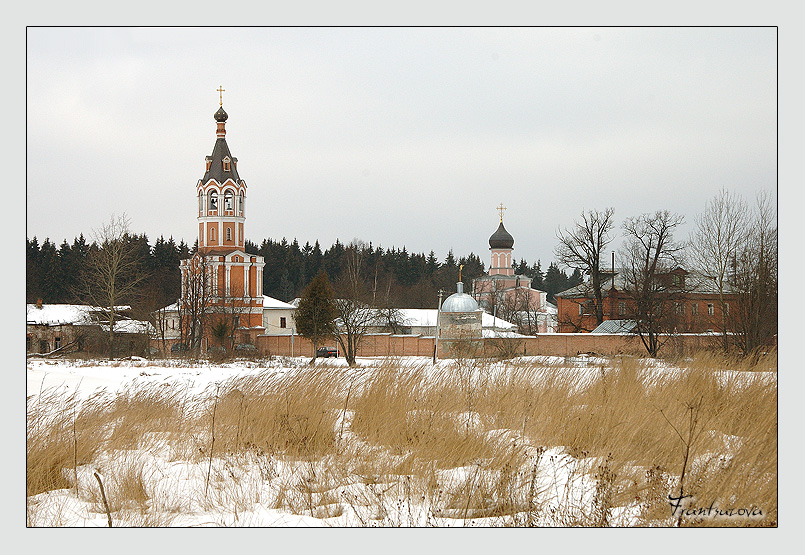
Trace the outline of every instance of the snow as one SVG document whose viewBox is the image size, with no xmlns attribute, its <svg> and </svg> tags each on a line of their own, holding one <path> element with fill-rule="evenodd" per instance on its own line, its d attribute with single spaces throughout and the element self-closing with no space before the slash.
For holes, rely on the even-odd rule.
<svg viewBox="0 0 805 555">
<path fill-rule="evenodd" d="M 289 304 L 277 299 L 264 295 L 263 298 L 263 309 L 287 309 L 292 310 L 296 308 L 296 306 Z"/>
<path fill-rule="evenodd" d="M 26 322 L 29 324 L 46 325 L 79 324 L 91 323 L 90 315 L 91 307 L 84 305 L 58 304 L 43 304 L 41 308 L 34 304 L 27 304 Z"/>
<path fill-rule="evenodd" d="M 251 451 L 220 454 L 210 460 L 184 460 L 172 458 L 160 443 L 160 432 L 150 432 L 152 441 L 141 442 L 138 450 L 104 452 L 90 465 L 78 465 L 77 474 L 79 488 L 86 493 L 76 496 L 75 487 L 41 493 L 27 499 L 33 526 L 106 527 L 108 518 L 97 500 L 89 499 L 86 492 L 94 487 L 97 468 L 132 469 L 146 477 L 149 493 L 145 508 L 121 507 L 113 513 L 117 526 L 220 527 L 237 526 L 286 527 L 425 526 L 453 527 L 501 525 L 501 518 L 488 516 L 495 505 L 468 510 L 464 507 L 451 505 L 446 498 L 413 497 L 404 476 L 398 478 L 353 476 L 334 478 L 304 462 L 257 454 Z M 44 392 L 73 394 L 81 401 L 102 390 L 112 394 L 133 386 L 155 388 L 165 384 L 181 384 L 189 396 L 202 394 L 236 376 L 282 374 L 308 368 L 308 358 L 283 358 L 217 364 L 143 360 L 87 361 L 29 360 L 27 364 L 27 394 L 30 403 Z M 596 486 L 592 473 L 586 471 L 601 463 L 595 459 L 575 459 L 558 446 L 540 450 L 529 448 L 531 464 L 539 460 L 539 473 L 532 478 L 534 490 L 540 492 L 540 509 L 533 524 L 541 526 L 566 526 L 569 519 L 583 518 L 582 507 L 590 507 Z M 446 491 L 491 479 L 475 464 L 462 467 L 437 470 L 434 476 Z M 590 357 L 521 357 L 517 363 L 565 364 L 565 370 L 579 373 L 579 384 L 599 371 L 595 364 L 605 361 Z M 350 369 L 343 359 L 316 361 L 319 368 L 364 374 L 387 362 L 385 358 L 359 358 L 357 369 Z M 270 484 L 305 486 L 317 502 L 303 496 L 291 502 L 299 507 L 293 512 L 280 502 Z M 462 362 L 446 359 L 428 367 L 429 357 L 395 358 L 394 364 L 438 372 L 457 367 Z M 610 522 L 615 525 L 631 525 L 639 513 L 638 505 L 613 508 Z M 524 441 L 517 432 L 507 429 L 491 429 L 486 437 L 503 445 Z M 352 412 L 347 410 L 335 423 L 342 429 L 342 416 L 345 444 L 361 442 L 350 431 Z M 469 411 L 457 415 L 460 422 L 469 429 L 482 430 L 482 415 Z M 504 371 L 507 363 L 489 363 L 488 376 Z M 726 445 L 737 445 L 741 438 L 723 437 Z M 110 488 L 116 476 L 100 476 Z M 70 469 L 68 479 L 73 485 L 75 477 Z M 678 371 L 673 366 L 659 371 Z M 364 446 L 363 456 L 373 447 Z"/>
<path fill-rule="evenodd" d="M 45 325 L 49 326 L 66 325 L 90 325 L 98 323 L 93 315 L 103 313 L 105 309 L 86 305 L 58 304 L 43 304 L 40 308 L 35 304 L 27 304 L 26 323 L 30 325 Z M 155 330 L 149 322 L 119 317 L 115 323 L 115 331 L 121 333 L 149 333 Z M 131 306 L 120 306 L 115 309 L 121 311 L 130 310 Z M 102 330 L 108 331 L 108 324 L 99 324 Z"/>
<path fill-rule="evenodd" d="M 407 308 L 405 309 L 399 309 L 404 325 L 408 326 L 427 327 L 435 327 L 437 324 L 438 309 L 413 309 Z M 517 329 L 516 325 L 501 319 L 497 318 L 486 312 L 482 313 L 482 328 Z"/>
</svg>

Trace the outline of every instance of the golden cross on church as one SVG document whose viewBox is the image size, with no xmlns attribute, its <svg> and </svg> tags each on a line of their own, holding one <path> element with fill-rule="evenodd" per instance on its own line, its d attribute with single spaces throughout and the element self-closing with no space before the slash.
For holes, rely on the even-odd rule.
<svg viewBox="0 0 805 555">
<path fill-rule="evenodd" d="M 220 88 L 216 89 L 219 93 L 219 101 L 221 107 L 222 105 L 222 92 L 225 92 L 225 89 L 221 88 L 223 87 L 219 85 L 219 87 Z"/>
<path fill-rule="evenodd" d="M 500 215 L 500 220 L 502 224 L 503 221 L 503 214 L 506 209 L 506 207 L 504 207 L 502 203 L 496 208 L 498 210 Z"/>
</svg>

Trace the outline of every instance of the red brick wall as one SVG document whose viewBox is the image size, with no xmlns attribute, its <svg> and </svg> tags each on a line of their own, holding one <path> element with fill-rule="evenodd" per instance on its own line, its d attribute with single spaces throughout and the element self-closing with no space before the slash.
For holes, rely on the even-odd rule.
<svg viewBox="0 0 805 555">
<path fill-rule="evenodd" d="M 583 353 L 594 353 L 602 355 L 613 355 L 626 354 L 639 356 L 647 354 L 639 336 L 626 334 L 588 334 L 558 333 L 503 340 L 515 342 L 515 351 L 520 355 L 539 356 L 573 356 Z M 364 337 L 360 344 L 358 357 L 415 356 L 431 357 L 433 353 L 434 337 L 371 334 Z M 677 355 L 686 354 L 713 346 L 718 338 L 712 335 L 680 334 L 669 339 L 661 349 L 660 355 Z M 292 335 L 260 335 L 255 338 L 255 344 L 260 354 L 278 356 L 291 356 Z M 293 356 L 313 356 L 313 346 L 309 340 L 297 335 L 293 339 Z M 501 340 L 484 339 L 484 355 L 495 356 L 498 350 L 494 343 Z M 324 345 L 339 347 L 332 339 Z M 440 344 L 439 357 L 445 356 Z"/>
</svg>

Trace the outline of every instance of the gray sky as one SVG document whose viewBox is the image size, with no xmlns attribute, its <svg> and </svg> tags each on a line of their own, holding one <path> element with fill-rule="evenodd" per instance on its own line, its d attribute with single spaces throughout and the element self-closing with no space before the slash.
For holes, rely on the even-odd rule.
<svg viewBox="0 0 805 555">
<path fill-rule="evenodd" d="M 219 85 L 224 86 L 224 108 L 228 112 L 227 141 L 248 187 L 246 237 L 258 243 L 265 238 L 320 242 L 323 248 L 355 238 L 444 258 L 450 248 L 457 256 L 475 252 L 488 267 L 488 238 L 498 226 L 497 204 L 506 205 L 505 226 L 515 239 L 514 258 L 541 262 L 544 270 L 553 259 L 557 227 L 569 227 L 584 209 L 614 208 L 618 225 L 627 217 L 664 208 L 685 215 L 688 223 L 723 186 L 752 199 L 762 187 L 777 194 L 777 29 L 769 28 L 31 28 L 27 29 L 27 236 L 57 242 L 91 232 L 113 214 L 128 213 L 133 231 L 146 233 L 152 243 L 161 235 L 193 243 L 197 232 L 195 187 L 214 144 Z"/>
</svg>

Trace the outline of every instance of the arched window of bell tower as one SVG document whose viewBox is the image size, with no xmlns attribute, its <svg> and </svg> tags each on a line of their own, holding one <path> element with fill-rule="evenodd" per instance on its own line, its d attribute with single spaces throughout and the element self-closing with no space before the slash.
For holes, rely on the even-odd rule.
<svg viewBox="0 0 805 555">
<path fill-rule="evenodd" d="M 203 205 L 204 197 L 203 192 L 199 192 L 198 199 L 198 205 L 199 215 L 203 215 Z"/>
<path fill-rule="evenodd" d="M 224 194 L 224 209 L 227 211 L 233 211 L 234 207 L 233 206 L 233 202 L 234 196 L 233 191 L 228 189 Z"/>
<path fill-rule="evenodd" d="M 217 203 L 218 197 L 217 191 L 211 190 L 208 195 L 208 210 L 213 211 L 217 211 L 218 209 Z"/>
</svg>

